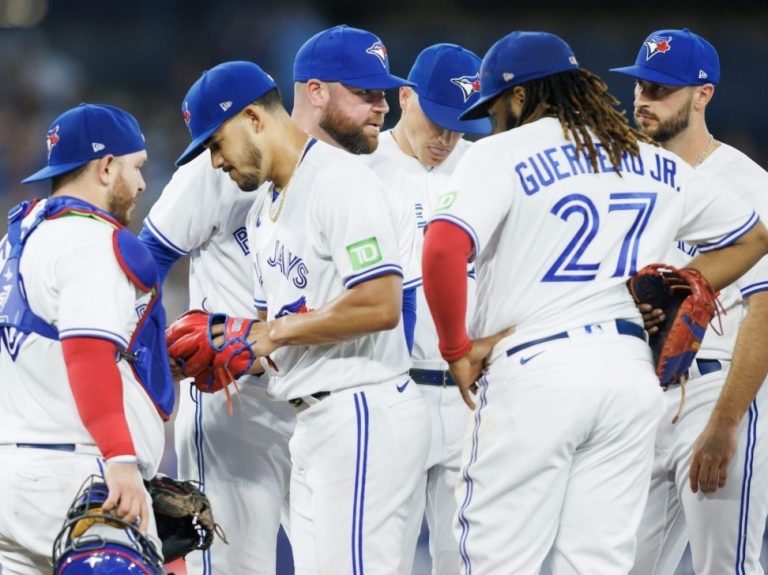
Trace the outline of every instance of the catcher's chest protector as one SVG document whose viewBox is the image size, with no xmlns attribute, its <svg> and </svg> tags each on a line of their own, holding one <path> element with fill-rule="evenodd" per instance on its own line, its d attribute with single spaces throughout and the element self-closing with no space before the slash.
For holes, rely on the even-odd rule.
<svg viewBox="0 0 768 575">
<path fill-rule="evenodd" d="M 113 227 L 113 246 L 117 260 L 126 275 L 141 291 L 154 293 L 135 329 L 127 350 L 121 355 L 128 360 L 137 379 L 155 404 L 164 419 L 168 419 L 175 403 L 175 393 L 166 351 L 164 335 L 166 317 L 162 304 L 157 271 L 152 256 L 143 244 L 110 214 L 84 201 L 69 197 L 56 197 L 47 199 L 28 228 L 22 228 L 22 221 L 33 209 L 38 200 L 23 202 L 9 212 L 8 239 L 11 252 L 0 274 L 0 327 L 12 327 L 25 334 L 36 333 L 49 339 L 58 340 L 58 330 L 38 316 L 30 309 L 23 286 L 24 282 L 19 270 L 19 263 L 26 241 L 43 220 L 69 216 L 91 217 Z"/>
</svg>

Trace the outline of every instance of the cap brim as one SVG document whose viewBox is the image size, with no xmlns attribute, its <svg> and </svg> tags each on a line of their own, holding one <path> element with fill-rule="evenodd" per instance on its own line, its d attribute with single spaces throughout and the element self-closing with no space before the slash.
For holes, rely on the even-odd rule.
<svg viewBox="0 0 768 575">
<path fill-rule="evenodd" d="M 626 67 L 611 68 L 610 71 L 626 75 L 637 79 L 659 84 L 679 86 L 689 85 L 689 82 L 650 68 L 635 65 Z"/>
<path fill-rule="evenodd" d="M 441 128 L 456 132 L 482 135 L 490 133 L 491 129 L 491 125 L 489 120 L 484 118 L 466 121 L 459 120 L 459 117 L 464 110 L 463 108 L 457 108 L 440 104 L 426 98 L 420 96 L 419 103 L 423 111 L 429 120 L 436 125 Z"/>
<path fill-rule="evenodd" d="M 189 162 L 202 153 L 205 149 L 204 144 L 221 125 L 216 125 L 201 134 L 191 142 L 179 158 L 176 160 L 175 165 L 179 167 Z"/>
<path fill-rule="evenodd" d="M 27 184 L 52 178 L 66 173 L 76 169 L 86 164 L 89 160 L 83 160 L 76 162 L 72 162 L 64 164 L 60 164 L 55 166 L 47 166 L 24 179 L 19 183 L 23 184 Z"/>
<path fill-rule="evenodd" d="M 406 86 L 413 87 L 416 85 L 407 80 L 393 75 L 384 73 L 375 75 L 351 79 L 335 80 L 345 85 L 361 89 L 383 90 L 397 88 Z"/>
<path fill-rule="evenodd" d="M 478 101 L 467 109 L 464 113 L 459 116 L 459 120 L 464 121 L 475 120 L 488 117 L 489 115 L 488 111 L 494 99 L 506 89 L 506 87 L 498 92 L 481 97 Z"/>
</svg>

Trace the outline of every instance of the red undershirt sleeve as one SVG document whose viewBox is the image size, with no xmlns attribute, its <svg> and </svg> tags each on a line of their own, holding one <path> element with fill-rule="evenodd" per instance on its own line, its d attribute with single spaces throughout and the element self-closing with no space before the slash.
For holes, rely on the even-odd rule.
<svg viewBox="0 0 768 575">
<path fill-rule="evenodd" d="M 469 352 L 472 346 L 466 330 L 467 270 L 467 263 L 473 248 L 470 236 L 458 226 L 452 223 L 438 220 L 430 224 L 426 232 L 422 257 L 422 272 L 425 295 L 437 329 L 440 353 L 445 360 L 450 362 L 459 359 Z"/>
<path fill-rule="evenodd" d="M 109 459 L 115 456 L 135 455 L 135 451 L 124 411 L 123 382 L 115 359 L 118 347 L 112 342 L 98 338 L 82 337 L 66 338 L 61 341 L 65 363 L 68 373 L 70 385 L 81 420 L 93 438 L 105 459 Z"/>
</svg>

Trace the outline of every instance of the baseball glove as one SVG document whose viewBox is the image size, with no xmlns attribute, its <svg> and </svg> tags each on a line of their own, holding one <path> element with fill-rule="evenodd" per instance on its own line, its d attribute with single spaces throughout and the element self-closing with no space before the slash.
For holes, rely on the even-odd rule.
<svg viewBox="0 0 768 575">
<path fill-rule="evenodd" d="M 229 384 L 234 383 L 236 379 L 249 371 L 258 358 L 253 352 L 247 339 L 252 325 L 260 320 L 235 318 L 222 314 L 213 314 L 200 310 L 191 310 L 183 314 L 166 329 L 166 343 L 169 355 L 179 365 L 179 369 L 184 376 L 194 378 L 196 387 L 202 391 L 212 393 L 222 389 L 226 392 Z"/>
<path fill-rule="evenodd" d="M 662 309 L 666 318 L 656 333 L 651 335 L 649 341 L 660 383 L 664 387 L 677 382 L 686 377 L 686 373 L 693 361 L 709 324 L 718 310 L 717 294 L 702 275 L 695 269 L 678 269 L 664 264 L 658 263 L 645 266 L 629 279 L 627 283 L 630 292 L 636 304 L 649 304 L 655 309 Z"/>
<path fill-rule="evenodd" d="M 192 481 L 177 481 L 166 475 L 158 474 L 149 481 L 147 488 L 151 496 L 158 534 L 162 542 L 163 560 L 167 563 L 184 556 L 194 550 L 204 550 L 210 547 L 216 534 L 224 543 L 228 544 L 225 534 L 219 525 L 214 520 L 209 500 Z"/>
</svg>

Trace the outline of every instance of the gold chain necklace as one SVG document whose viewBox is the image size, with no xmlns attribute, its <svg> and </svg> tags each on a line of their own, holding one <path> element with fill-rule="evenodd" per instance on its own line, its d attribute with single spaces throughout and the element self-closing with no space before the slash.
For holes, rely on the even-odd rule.
<svg viewBox="0 0 768 575">
<path fill-rule="evenodd" d="M 280 198 L 276 211 L 273 214 L 273 210 L 275 205 L 274 196 L 270 205 L 269 212 L 269 216 L 272 222 L 276 222 L 280 217 L 287 194 L 288 189 L 297 170 L 304 156 L 312 138 L 308 136 L 303 145 L 298 155 L 297 161 L 293 168 L 285 186 L 278 194 Z M 275 187 L 273 182 L 270 193 L 274 192 Z"/>
<path fill-rule="evenodd" d="M 713 143 L 714 143 L 714 138 L 712 134 L 710 134 L 709 140 L 706 146 L 697 161 L 694 165 L 694 167 L 700 165 L 704 160 L 707 156 Z"/>
</svg>

